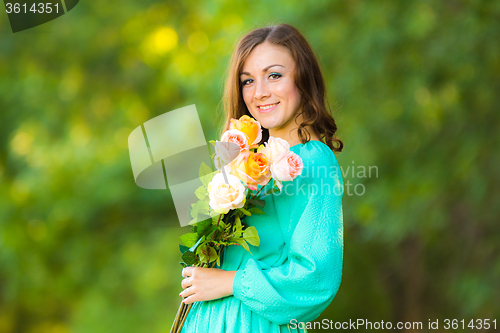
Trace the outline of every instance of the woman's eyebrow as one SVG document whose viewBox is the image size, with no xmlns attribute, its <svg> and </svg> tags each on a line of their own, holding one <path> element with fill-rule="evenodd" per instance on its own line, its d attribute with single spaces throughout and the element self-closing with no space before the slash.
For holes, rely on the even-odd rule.
<svg viewBox="0 0 500 333">
<path fill-rule="evenodd" d="M 283 65 L 277 64 L 272 64 L 274 65 L 270 65 L 264 68 L 263 71 L 263 72 L 267 72 L 271 67 L 278 66 L 284 67 Z M 246 72 L 243 72 L 239 75 L 246 75 L 250 76 L 250 73 Z"/>
</svg>

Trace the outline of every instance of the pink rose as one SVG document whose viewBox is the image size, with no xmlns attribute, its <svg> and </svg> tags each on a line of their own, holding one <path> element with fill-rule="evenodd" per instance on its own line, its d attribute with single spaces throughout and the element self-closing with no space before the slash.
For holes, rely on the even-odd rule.
<svg viewBox="0 0 500 333">
<path fill-rule="evenodd" d="M 222 143 L 223 142 L 231 142 L 236 144 L 240 147 L 240 151 L 249 150 L 249 144 L 247 135 L 241 131 L 236 129 L 231 129 L 224 132 L 221 138 Z"/>
<path fill-rule="evenodd" d="M 291 181 L 301 174 L 303 169 L 303 163 L 301 157 L 295 153 L 291 151 L 284 151 L 276 157 L 271 166 L 271 171 L 272 177 L 275 181 L 280 191 L 282 186 L 281 181 Z"/>
</svg>

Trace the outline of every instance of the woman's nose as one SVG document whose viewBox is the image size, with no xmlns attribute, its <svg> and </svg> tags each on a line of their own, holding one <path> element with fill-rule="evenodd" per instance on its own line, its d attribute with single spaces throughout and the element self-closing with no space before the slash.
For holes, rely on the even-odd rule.
<svg viewBox="0 0 500 333">
<path fill-rule="evenodd" d="M 261 99 L 266 98 L 270 96 L 270 93 L 266 84 L 267 83 L 260 81 L 262 82 L 256 82 L 256 88 L 254 96 L 255 96 L 255 99 Z"/>
</svg>

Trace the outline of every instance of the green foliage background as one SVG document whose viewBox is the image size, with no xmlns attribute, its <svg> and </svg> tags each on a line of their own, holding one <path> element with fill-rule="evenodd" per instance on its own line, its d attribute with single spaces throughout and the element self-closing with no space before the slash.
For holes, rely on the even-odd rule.
<svg viewBox="0 0 500 333">
<path fill-rule="evenodd" d="M 207 140 L 216 138 L 222 119 L 220 104 L 226 69 L 235 40 L 251 29 L 273 23 L 291 23 L 304 34 L 319 57 L 327 81 L 328 95 L 346 149 L 337 156 L 345 175 L 344 219 L 345 239 L 343 282 L 334 301 L 321 317 L 337 321 L 362 318 L 374 321 L 415 321 L 488 318 L 500 320 L 499 154 L 500 58 L 500 1 L 473 0 L 415 1 L 227 1 L 144 1 L 81 1 L 71 12 L 42 26 L 12 35 L 6 14 L 0 13 L 0 333 L 131 332 L 168 332 L 179 303 L 181 272 L 178 236 L 188 230 L 180 228 L 169 191 L 139 189 L 134 183 L 127 147 L 127 134 L 146 120 L 186 105 L 196 104 Z M 376 165 L 378 173 L 365 178 L 358 171 Z"/>
</svg>

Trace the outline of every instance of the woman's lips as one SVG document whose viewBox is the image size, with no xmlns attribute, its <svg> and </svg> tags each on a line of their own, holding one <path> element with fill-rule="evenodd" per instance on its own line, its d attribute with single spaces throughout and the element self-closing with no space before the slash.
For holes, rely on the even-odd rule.
<svg viewBox="0 0 500 333">
<path fill-rule="evenodd" d="M 266 109 L 262 109 L 259 107 L 257 107 L 259 111 L 259 112 L 263 113 L 267 113 L 273 110 L 278 106 L 280 102 L 275 103 L 272 107 Z"/>
</svg>

